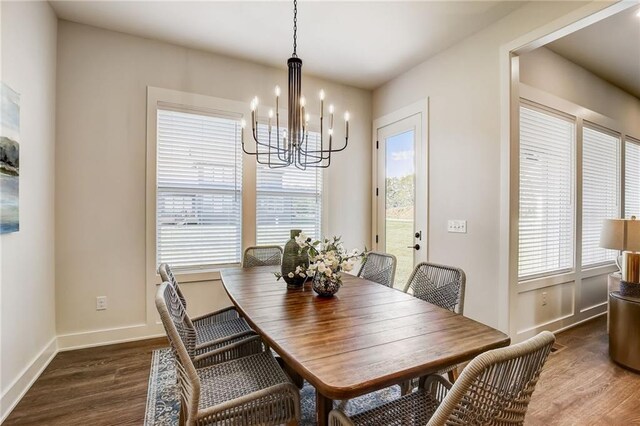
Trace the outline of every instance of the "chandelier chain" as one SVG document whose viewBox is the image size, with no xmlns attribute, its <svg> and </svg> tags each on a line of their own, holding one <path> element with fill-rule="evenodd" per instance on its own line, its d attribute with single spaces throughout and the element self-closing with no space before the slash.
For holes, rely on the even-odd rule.
<svg viewBox="0 0 640 426">
<path fill-rule="evenodd" d="M 294 46 L 293 53 L 293 57 L 297 57 L 296 50 L 297 52 L 297 0 L 294 0 L 294 25 L 293 30 L 294 28 L 293 35 L 293 48 Z"/>
</svg>

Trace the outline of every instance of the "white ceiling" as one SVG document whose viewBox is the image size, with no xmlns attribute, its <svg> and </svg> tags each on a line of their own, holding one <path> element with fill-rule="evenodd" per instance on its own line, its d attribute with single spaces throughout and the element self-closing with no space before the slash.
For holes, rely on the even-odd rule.
<svg viewBox="0 0 640 426">
<path fill-rule="evenodd" d="M 303 59 L 305 72 L 321 77 L 363 88 L 372 89 L 507 15 L 524 3 L 517 1 L 429 1 L 425 2 L 395 1 L 359 2 L 305 1 L 298 5 L 298 55 Z M 263 1 L 259 2 L 231 1 L 220 2 L 164 1 L 50 1 L 59 18 L 218 53 L 284 68 L 292 50 L 292 1 Z"/>
<path fill-rule="evenodd" d="M 639 98 L 640 98 L 640 15 L 640 7 L 633 7 L 569 35 L 545 46 L 553 51 Z"/>
</svg>

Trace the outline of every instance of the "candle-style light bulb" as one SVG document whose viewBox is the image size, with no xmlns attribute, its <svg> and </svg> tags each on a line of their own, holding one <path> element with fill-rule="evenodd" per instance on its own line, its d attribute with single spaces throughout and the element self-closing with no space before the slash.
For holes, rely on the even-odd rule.
<svg viewBox="0 0 640 426">
<path fill-rule="evenodd" d="M 241 121 L 241 127 L 244 129 L 246 126 L 246 122 L 243 118 Z"/>
<path fill-rule="evenodd" d="M 250 107 L 252 112 L 255 111 L 256 108 L 255 99 L 251 101 Z"/>
<path fill-rule="evenodd" d="M 307 112 L 307 114 L 305 114 L 305 121 L 308 122 L 309 122 L 310 118 L 310 116 Z"/>
<path fill-rule="evenodd" d="M 257 96 L 253 98 L 255 99 L 254 100 L 256 107 L 259 105 L 259 100 Z"/>
<path fill-rule="evenodd" d="M 303 95 L 300 99 L 300 106 L 304 107 L 306 104 L 306 100 L 304 96 Z"/>
<path fill-rule="evenodd" d="M 268 114 L 269 118 L 273 118 L 274 112 L 273 114 L 273 109 L 270 109 Z"/>
<path fill-rule="evenodd" d="M 328 134 L 331 135 L 333 134 L 333 129 L 331 128 L 328 129 Z"/>
<path fill-rule="evenodd" d="M 279 97 L 281 93 L 281 90 L 279 86 L 277 84 L 275 87 L 275 93 L 276 97 Z"/>
<path fill-rule="evenodd" d="M 350 117 L 350 115 L 348 111 L 347 112 L 346 111 L 344 115 L 344 119 L 347 123 L 349 121 Z"/>
<path fill-rule="evenodd" d="M 319 94 L 320 100 L 324 100 L 325 98 L 325 94 L 324 90 L 321 90 Z"/>
<path fill-rule="evenodd" d="M 334 106 L 332 103 L 329 107 L 329 113 L 332 114 L 334 113 Z"/>
</svg>

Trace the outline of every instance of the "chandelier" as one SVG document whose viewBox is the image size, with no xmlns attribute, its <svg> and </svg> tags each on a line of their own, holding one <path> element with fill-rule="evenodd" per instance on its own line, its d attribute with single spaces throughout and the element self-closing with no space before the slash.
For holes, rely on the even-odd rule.
<svg viewBox="0 0 640 426">
<path fill-rule="evenodd" d="M 345 112 L 344 116 L 345 126 L 345 138 L 343 146 L 336 148 L 333 144 L 334 122 L 334 106 L 329 104 L 328 113 L 328 127 L 325 138 L 324 108 L 325 96 L 324 89 L 319 92 L 320 109 L 319 126 L 319 136 L 314 136 L 309 140 L 309 127 L 310 115 L 305 111 L 306 101 L 301 91 L 302 75 L 302 61 L 297 55 L 297 0 L 294 1 L 293 38 L 293 55 L 287 60 L 288 72 L 288 111 L 286 125 L 286 129 L 281 128 L 279 108 L 281 90 L 279 86 L 275 86 L 275 111 L 270 108 L 266 122 L 262 119 L 263 127 L 259 132 L 259 100 L 255 96 L 251 102 L 251 119 L 252 135 L 256 145 L 255 152 L 251 152 L 246 149 L 243 138 L 242 145 L 243 152 L 255 156 L 257 163 L 267 165 L 271 168 L 280 168 L 292 165 L 303 170 L 309 167 L 320 168 L 328 168 L 331 162 L 331 154 L 345 149 L 348 143 L 349 129 L 349 112 Z M 244 129 L 246 124 L 243 119 L 242 125 Z"/>
</svg>

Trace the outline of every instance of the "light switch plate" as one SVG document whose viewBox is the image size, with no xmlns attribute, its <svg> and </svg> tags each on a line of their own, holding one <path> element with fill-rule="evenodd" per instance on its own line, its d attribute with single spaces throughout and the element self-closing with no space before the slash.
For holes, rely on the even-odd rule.
<svg viewBox="0 0 640 426">
<path fill-rule="evenodd" d="M 466 233 L 467 231 L 467 221 L 465 220 L 448 220 L 448 232 L 451 233 Z"/>
</svg>

